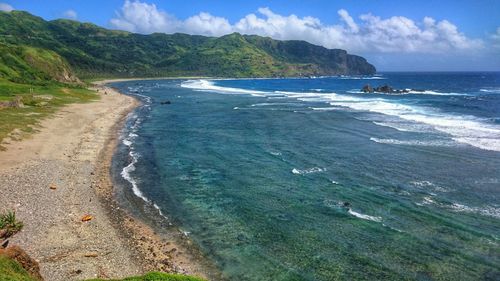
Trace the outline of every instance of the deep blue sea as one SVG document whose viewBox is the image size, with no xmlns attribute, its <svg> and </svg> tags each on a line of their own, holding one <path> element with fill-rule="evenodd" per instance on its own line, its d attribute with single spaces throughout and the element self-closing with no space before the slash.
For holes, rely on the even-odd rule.
<svg viewBox="0 0 500 281">
<path fill-rule="evenodd" d="M 128 193 L 154 207 L 187 236 L 224 277 L 230 280 L 500 280 L 500 73 L 383 73 L 366 77 L 331 77 L 308 79 L 149 80 L 114 83 L 115 87 L 142 100 L 144 104 L 130 115 L 122 134 L 122 142 L 115 155 L 112 170 L 123 194 Z M 366 83 L 376 87 L 387 84 L 400 89 L 416 89 L 408 94 L 366 94 L 359 91 Z M 151 212 L 151 216 L 161 217 L 159 212 Z"/>
</svg>

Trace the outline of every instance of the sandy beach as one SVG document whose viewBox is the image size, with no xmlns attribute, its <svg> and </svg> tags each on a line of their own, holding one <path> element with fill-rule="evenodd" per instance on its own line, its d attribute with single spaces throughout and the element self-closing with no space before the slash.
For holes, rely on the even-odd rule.
<svg viewBox="0 0 500 281">
<path fill-rule="evenodd" d="M 70 105 L 62 108 L 53 116 L 42 121 L 40 130 L 27 139 L 4 145 L 8 150 L 0 152 L 0 210 L 15 210 L 18 217 L 25 225 L 24 229 L 12 239 L 10 243 L 19 245 L 40 263 L 41 272 L 45 280 L 80 280 L 88 278 L 116 278 L 139 274 L 153 270 L 204 275 L 184 250 L 173 241 L 165 241 L 150 228 L 139 220 L 133 218 L 115 202 L 109 168 L 120 130 L 126 117 L 140 103 L 132 97 L 123 95 L 104 85 L 104 81 L 94 84 L 102 99 L 91 103 Z M 93 218 L 86 222 L 81 221 L 86 214 Z"/>
</svg>

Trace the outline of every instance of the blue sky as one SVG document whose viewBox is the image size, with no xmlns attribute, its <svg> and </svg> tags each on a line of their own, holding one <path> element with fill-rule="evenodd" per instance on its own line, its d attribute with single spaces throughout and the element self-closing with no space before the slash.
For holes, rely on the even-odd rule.
<svg viewBox="0 0 500 281">
<path fill-rule="evenodd" d="M 64 17 L 97 24 L 104 27 L 141 33 L 162 32 L 168 33 L 177 32 L 217 36 L 233 32 L 262 35 L 284 40 L 300 39 L 330 48 L 340 48 L 365 57 L 382 71 L 415 70 L 422 71 L 461 70 L 500 70 L 500 0 L 395 1 L 381 0 L 313 0 L 309 1 L 285 0 L 268 1 L 260 0 L 247 1 L 235 0 L 231 1 L 155 0 L 110 0 L 106 1 L 82 0 L 67 1 L 57 0 L 0 0 L 0 10 L 25 10 L 49 20 Z"/>
</svg>

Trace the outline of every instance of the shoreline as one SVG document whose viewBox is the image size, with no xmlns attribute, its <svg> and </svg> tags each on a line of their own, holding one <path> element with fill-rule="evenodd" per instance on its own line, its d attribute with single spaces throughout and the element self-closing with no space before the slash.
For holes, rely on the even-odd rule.
<svg viewBox="0 0 500 281">
<path fill-rule="evenodd" d="M 97 170 L 100 180 L 101 197 L 116 227 L 122 233 L 129 244 L 141 256 L 141 263 L 145 271 L 158 271 L 192 275 L 204 278 L 219 276 L 208 269 L 214 266 L 209 264 L 198 250 L 194 248 L 192 242 L 174 225 L 165 217 L 157 207 L 134 194 L 132 190 L 114 181 L 111 167 L 113 159 L 119 145 L 120 135 L 130 114 L 131 114 L 143 104 L 136 97 L 138 105 L 113 127 L 114 137 L 109 139 L 99 159 L 104 160 Z M 141 81 L 147 79 L 122 79 L 113 81 L 105 80 L 93 83 L 100 86 L 106 85 L 114 91 L 126 96 L 134 96 L 121 93 L 115 88 L 108 84 L 113 82 L 126 81 Z M 127 199 L 128 206 L 124 206 L 123 202 L 119 202 L 117 197 L 118 193 L 124 194 L 129 193 L 132 199 Z M 131 206 L 138 209 L 131 210 Z"/>
<path fill-rule="evenodd" d="M 118 204 L 114 197 L 114 188 L 110 172 L 111 162 L 119 140 L 119 134 L 127 118 L 140 104 L 136 98 L 122 94 L 105 85 L 106 81 L 99 81 L 91 88 L 100 94 L 101 99 L 87 103 L 66 105 L 49 117 L 40 121 L 40 131 L 21 141 L 9 144 L 6 150 L 0 152 L 0 207 L 0 211 L 15 210 L 18 217 L 25 225 L 24 229 L 11 239 L 11 244 L 19 245 L 40 263 L 42 276 L 47 280 L 80 280 L 90 278 L 119 278 L 141 274 L 152 270 L 205 276 L 201 268 L 190 259 L 182 259 L 181 247 L 163 239 L 147 224 L 132 216 Z M 82 222 L 83 215 L 92 215 L 92 221 Z"/>
</svg>

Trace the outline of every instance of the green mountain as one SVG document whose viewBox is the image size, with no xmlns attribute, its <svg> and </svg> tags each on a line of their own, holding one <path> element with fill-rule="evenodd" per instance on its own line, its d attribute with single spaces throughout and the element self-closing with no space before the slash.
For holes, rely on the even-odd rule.
<svg viewBox="0 0 500 281">
<path fill-rule="evenodd" d="M 0 77 L 15 83 L 26 84 L 46 84 L 48 80 L 53 80 L 64 83 L 70 83 L 79 81 L 72 73 L 70 66 L 62 57 L 53 51 L 32 47 L 11 45 L 0 43 Z"/>
<path fill-rule="evenodd" d="M 212 76 L 221 77 L 264 77 L 357 74 L 374 74 L 376 69 L 362 57 L 351 55 L 344 50 L 328 49 L 302 41 L 280 41 L 258 36 L 249 36 L 236 33 L 217 38 L 183 34 L 158 34 L 144 35 L 105 29 L 93 24 L 67 20 L 46 21 L 21 10 L 10 12 L 0 12 L 0 42 L 4 48 L 26 48 L 58 58 L 61 67 L 67 63 L 80 78 L 105 77 Z"/>
</svg>

